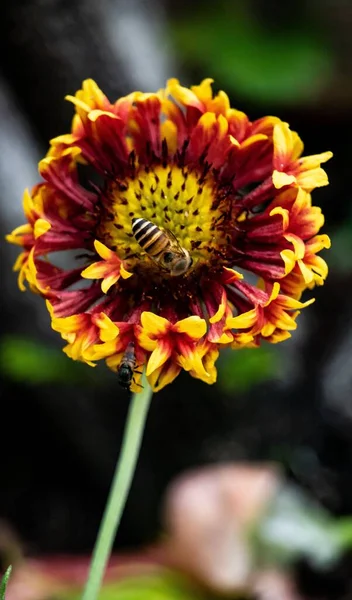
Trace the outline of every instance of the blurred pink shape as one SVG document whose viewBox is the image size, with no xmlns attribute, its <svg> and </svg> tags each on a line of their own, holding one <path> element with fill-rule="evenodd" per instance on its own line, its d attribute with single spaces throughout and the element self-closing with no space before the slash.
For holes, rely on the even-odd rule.
<svg viewBox="0 0 352 600">
<path fill-rule="evenodd" d="M 254 585 L 264 590 L 264 574 L 257 574 L 250 546 L 250 529 L 257 522 L 281 483 L 278 471 L 272 466 L 254 466 L 236 464 L 209 466 L 192 471 L 182 475 L 170 485 L 166 495 L 163 514 L 165 528 L 168 534 L 167 551 L 170 563 L 179 569 L 186 572 L 206 586 L 219 593 L 232 593 L 252 589 Z M 277 574 L 276 580 L 271 574 L 271 580 L 277 584 L 286 578 Z M 280 600 L 293 600 L 294 596 L 285 593 Z M 262 598 L 271 598 L 267 594 Z"/>
<path fill-rule="evenodd" d="M 288 574 L 273 569 L 259 572 L 258 572 L 251 587 L 251 589 L 259 600 L 302 600 L 301 596 L 299 596 L 292 580 Z"/>
</svg>

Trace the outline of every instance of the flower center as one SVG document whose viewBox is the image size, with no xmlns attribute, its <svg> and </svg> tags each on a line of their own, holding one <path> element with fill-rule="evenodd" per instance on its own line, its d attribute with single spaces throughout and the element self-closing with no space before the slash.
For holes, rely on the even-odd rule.
<svg viewBox="0 0 352 600">
<path fill-rule="evenodd" d="M 129 259 L 134 264 L 139 263 L 149 269 L 152 265 L 166 274 L 173 275 L 187 275 L 187 255 L 189 258 L 190 270 L 194 270 L 197 266 L 210 261 L 217 249 L 226 244 L 224 233 L 216 225 L 221 215 L 218 205 L 216 189 L 216 183 L 210 174 L 202 173 L 173 165 L 159 166 L 141 168 L 135 175 L 118 182 L 113 182 L 104 194 L 102 201 L 103 206 L 98 235 L 107 246 L 116 251 L 122 259 Z M 173 274 L 167 263 L 173 263 L 173 253 L 176 247 L 185 252 L 186 262 L 179 264 Z M 164 234 L 162 239 L 158 234 L 159 230 Z"/>
</svg>

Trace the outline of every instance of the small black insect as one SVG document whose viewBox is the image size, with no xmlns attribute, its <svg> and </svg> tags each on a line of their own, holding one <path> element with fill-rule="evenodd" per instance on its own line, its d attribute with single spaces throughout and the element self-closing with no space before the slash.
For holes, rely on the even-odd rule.
<svg viewBox="0 0 352 600">
<path fill-rule="evenodd" d="M 136 360 L 134 348 L 134 343 L 130 342 L 127 346 L 124 354 L 118 369 L 117 376 L 118 382 L 120 386 L 124 389 L 129 390 L 132 382 L 135 371 L 136 364 Z"/>
</svg>

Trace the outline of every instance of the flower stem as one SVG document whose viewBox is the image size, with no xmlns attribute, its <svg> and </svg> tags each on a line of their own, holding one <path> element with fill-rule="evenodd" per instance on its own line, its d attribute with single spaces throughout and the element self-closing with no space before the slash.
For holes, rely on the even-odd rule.
<svg viewBox="0 0 352 600">
<path fill-rule="evenodd" d="M 152 389 L 144 377 L 144 389 L 139 393 L 133 394 L 127 418 L 120 455 L 116 466 L 110 491 L 94 548 L 89 574 L 83 595 L 81 600 L 97 600 L 106 568 L 112 549 L 117 530 L 119 525 L 132 481 L 138 457 L 148 410 L 152 396 Z"/>
</svg>

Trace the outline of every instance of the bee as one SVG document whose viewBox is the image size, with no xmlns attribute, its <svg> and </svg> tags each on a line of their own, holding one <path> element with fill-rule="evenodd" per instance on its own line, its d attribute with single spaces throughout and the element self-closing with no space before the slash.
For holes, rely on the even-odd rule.
<svg viewBox="0 0 352 600">
<path fill-rule="evenodd" d="M 120 386 L 124 389 L 129 389 L 132 382 L 135 371 L 136 363 L 136 359 L 134 349 L 134 343 L 130 342 L 127 346 L 124 354 L 119 366 L 117 374 L 117 379 Z"/>
<path fill-rule="evenodd" d="M 185 274 L 190 268 L 192 264 L 192 259 L 188 251 L 181 247 L 177 239 L 171 231 L 167 230 L 162 230 L 153 223 L 143 218 L 132 218 L 132 232 L 137 242 L 150 258 L 161 268 L 167 271 L 172 276 L 180 276 Z"/>
</svg>

